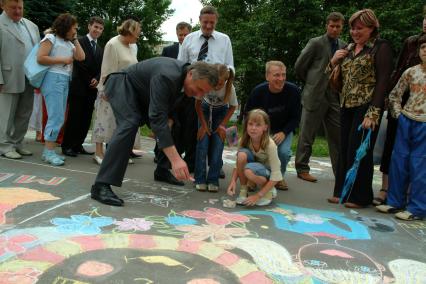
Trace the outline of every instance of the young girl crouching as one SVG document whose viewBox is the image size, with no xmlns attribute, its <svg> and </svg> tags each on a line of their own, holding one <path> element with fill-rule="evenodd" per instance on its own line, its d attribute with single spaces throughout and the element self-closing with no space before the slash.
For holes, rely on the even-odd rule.
<svg viewBox="0 0 426 284">
<path fill-rule="evenodd" d="M 231 196 L 235 195 L 237 179 L 240 179 L 240 190 L 239 195 L 236 201 L 239 204 L 251 206 L 255 205 L 262 206 L 270 204 L 273 197 L 273 189 L 276 183 L 282 180 L 282 176 L 280 168 L 280 162 L 276 145 L 269 135 L 270 122 L 267 114 L 263 110 L 255 109 L 248 113 L 246 120 L 244 122 L 243 135 L 240 141 L 237 157 L 236 167 L 233 172 L 230 183 L 226 192 Z M 247 186 L 248 180 L 256 184 L 260 190 L 254 194 L 248 196 L 248 190 Z"/>
</svg>

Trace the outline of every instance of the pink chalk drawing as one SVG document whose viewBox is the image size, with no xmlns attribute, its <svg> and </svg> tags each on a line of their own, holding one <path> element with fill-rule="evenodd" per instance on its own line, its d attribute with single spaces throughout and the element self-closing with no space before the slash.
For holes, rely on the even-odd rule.
<svg viewBox="0 0 426 284">
<path fill-rule="evenodd" d="M 33 202 L 46 201 L 50 201 L 60 199 L 54 196 L 49 193 L 42 192 L 35 190 L 27 188 L 18 188 L 4 187 L 0 189 L 0 225 L 5 223 L 6 220 L 5 215 L 8 212 L 16 208 L 17 206 Z"/>
<path fill-rule="evenodd" d="M 243 228 L 225 228 L 225 226 L 214 224 L 204 224 L 200 226 L 194 225 L 175 226 L 178 231 L 188 232 L 184 236 L 184 238 L 189 239 L 195 241 L 202 241 L 210 238 L 213 241 L 223 241 L 230 240 L 234 237 L 242 237 L 250 235 L 249 231 Z"/>
<path fill-rule="evenodd" d="M 21 184 L 38 183 L 42 185 L 45 185 L 56 186 L 60 184 L 66 180 L 68 178 L 62 177 L 53 177 L 49 179 L 43 179 L 36 176 L 26 175 L 21 175 L 21 176 L 17 178 L 14 182 L 15 183 Z"/>
<path fill-rule="evenodd" d="M 242 223 L 249 222 L 250 218 L 244 215 L 238 214 L 229 213 L 219 209 L 215 208 L 205 208 L 204 212 L 195 210 L 187 210 L 182 212 L 181 214 L 189 217 L 201 219 L 205 219 L 206 223 L 216 225 L 228 225 L 234 222 L 238 222 Z"/>
<path fill-rule="evenodd" d="M 26 249 L 23 245 L 23 244 L 32 242 L 37 240 L 38 239 L 34 236 L 25 234 L 23 235 L 19 235 L 11 237 L 6 236 L 2 235 L 0 237 L 0 256 L 4 255 L 6 253 L 16 253 L 14 254 L 22 253 L 26 251 Z"/>
<path fill-rule="evenodd" d="M 332 256 L 337 256 L 343 258 L 345 258 L 350 259 L 355 258 L 350 255 L 342 251 L 333 249 L 329 249 L 331 250 L 324 250 L 320 251 L 320 253 Z"/>
<path fill-rule="evenodd" d="M 96 277 L 103 276 L 113 271 L 114 267 L 110 264 L 97 261 L 87 261 L 83 263 L 77 268 L 77 273 L 84 276 L 91 277 Z"/>
<path fill-rule="evenodd" d="M 115 221 L 114 224 L 119 226 L 116 229 L 120 231 L 132 231 L 130 230 L 137 231 L 147 231 L 151 229 L 151 227 L 154 223 L 150 221 L 148 221 L 144 218 L 135 218 L 131 219 L 129 218 L 125 218 L 121 221 Z"/>
<path fill-rule="evenodd" d="M 15 283 L 24 284 L 32 284 L 37 282 L 38 281 L 38 277 L 42 274 L 42 272 L 36 269 L 27 267 L 17 271 L 8 271 L 0 272 L 0 284 L 17 284 Z"/>
</svg>

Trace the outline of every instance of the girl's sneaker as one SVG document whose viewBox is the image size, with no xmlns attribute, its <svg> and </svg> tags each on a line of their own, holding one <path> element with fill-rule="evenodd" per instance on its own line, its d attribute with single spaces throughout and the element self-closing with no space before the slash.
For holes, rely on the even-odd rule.
<svg viewBox="0 0 426 284">
<path fill-rule="evenodd" d="M 42 156 L 42 160 L 54 166 L 60 166 L 64 164 L 64 160 L 61 159 L 59 155 L 56 154 L 54 150 L 48 150 L 46 147 L 43 151 Z"/>
<path fill-rule="evenodd" d="M 208 191 L 210 192 L 214 192 L 214 193 L 219 191 L 219 186 L 217 185 L 212 184 L 208 184 Z"/>
<path fill-rule="evenodd" d="M 195 184 L 196 190 L 200 191 L 204 191 L 203 192 L 207 190 L 207 185 L 205 184 L 196 184 L 196 186 Z"/>
<path fill-rule="evenodd" d="M 272 197 L 273 199 L 277 197 L 277 190 L 274 186 L 270 191 L 272 193 Z"/>
<path fill-rule="evenodd" d="M 244 201 L 245 201 L 248 195 L 248 192 L 247 187 L 245 188 L 241 188 L 239 194 L 239 195 L 236 199 L 236 204 L 240 205 L 244 205 Z"/>
<path fill-rule="evenodd" d="M 265 194 L 262 198 L 259 199 L 256 203 L 257 206 L 264 206 L 269 205 L 272 201 L 273 196 L 272 191 L 271 189 L 269 192 Z"/>
</svg>

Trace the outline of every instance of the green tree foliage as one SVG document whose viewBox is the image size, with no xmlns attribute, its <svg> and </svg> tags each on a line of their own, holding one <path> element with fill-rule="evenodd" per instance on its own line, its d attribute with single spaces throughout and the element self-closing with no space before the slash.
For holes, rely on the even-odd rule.
<svg viewBox="0 0 426 284">
<path fill-rule="evenodd" d="M 370 8 L 374 10 L 380 21 L 380 36 L 390 41 L 395 51 L 395 58 L 400 49 L 404 38 L 421 32 L 423 15 L 422 15 L 424 0 L 418 0 L 405 1 L 395 0 L 382 1 L 378 0 L 356 1 L 328 0 L 215 0 L 202 0 L 202 4 L 211 4 L 217 8 L 220 15 L 217 30 L 228 34 L 232 40 L 234 58 L 237 74 L 236 86 L 238 91 L 238 95 L 243 105 L 252 88 L 264 80 L 264 63 L 269 60 L 281 60 L 287 65 L 287 80 L 298 82 L 294 74 L 293 66 L 300 52 L 310 38 L 321 35 L 325 32 L 325 18 L 331 11 L 339 11 L 344 14 L 347 21 L 355 11 L 365 8 Z M 350 39 L 348 28 L 346 24 L 342 37 L 346 40 Z"/>
<path fill-rule="evenodd" d="M 60 14 L 66 12 L 71 12 L 73 7 L 72 1 L 64 0 L 24 0 L 24 7 L 25 17 L 26 17 L 38 25 L 40 32 L 42 32 L 51 26 L 55 18 Z"/>
</svg>

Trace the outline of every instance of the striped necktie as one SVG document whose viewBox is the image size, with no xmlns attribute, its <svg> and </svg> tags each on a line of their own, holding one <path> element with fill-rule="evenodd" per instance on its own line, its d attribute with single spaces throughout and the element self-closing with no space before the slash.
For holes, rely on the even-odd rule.
<svg viewBox="0 0 426 284">
<path fill-rule="evenodd" d="M 91 40 L 92 53 L 95 54 L 96 50 L 96 42 L 93 40 Z"/>
<path fill-rule="evenodd" d="M 211 36 L 205 36 L 203 35 L 204 39 L 205 37 L 205 41 L 202 45 L 199 52 L 197 59 L 197 61 L 205 61 L 206 57 L 207 59 L 208 47 L 208 41 L 210 37 Z"/>
</svg>

